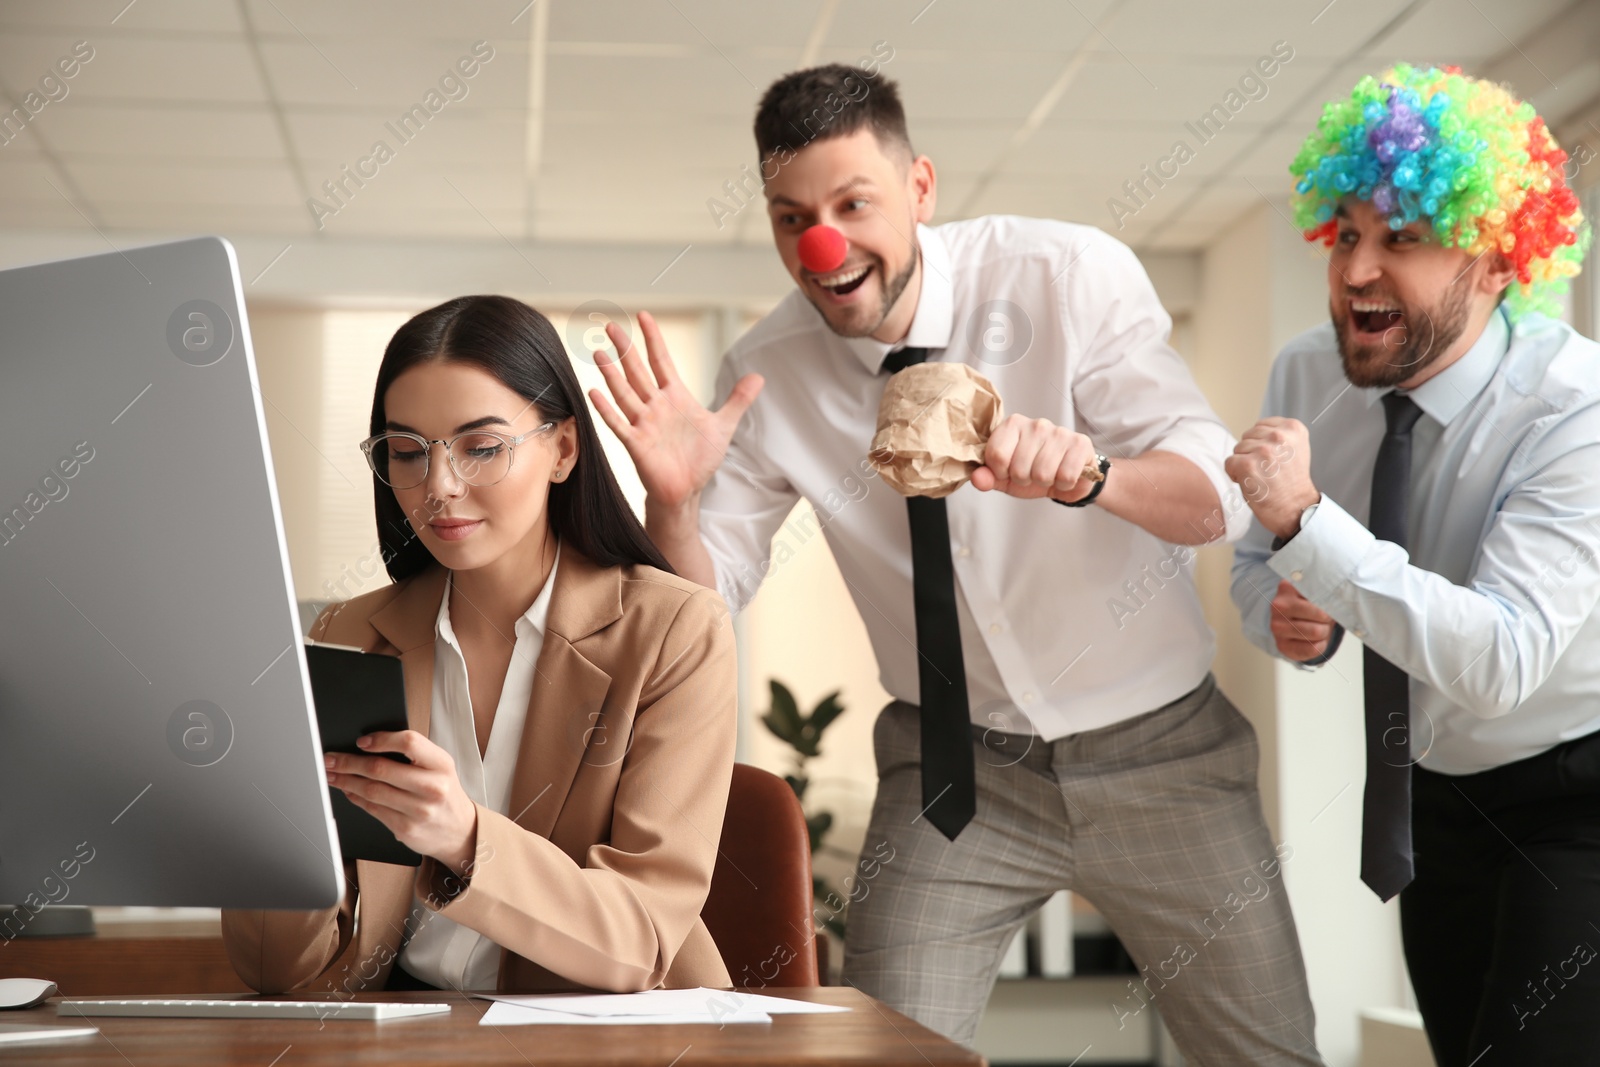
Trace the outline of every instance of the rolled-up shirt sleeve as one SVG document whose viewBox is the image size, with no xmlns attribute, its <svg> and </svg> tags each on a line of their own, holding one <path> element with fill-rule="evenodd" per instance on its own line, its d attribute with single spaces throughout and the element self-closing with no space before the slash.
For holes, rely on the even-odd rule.
<svg viewBox="0 0 1600 1067">
<path fill-rule="evenodd" d="M 1207 523 L 1209 536 L 1234 543 L 1249 527 L 1250 513 L 1236 484 L 1227 476 L 1223 464 L 1235 446 L 1235 438 L 1210 406 L 1182 357 L 1169 344 L 1171 321 L 1140 262 L 1128 246 L 1099 231 L 1089 231 L 1057 287 L 1063 321 L 1076 332 L 1077 362 L 1073 378 L 1072 401 L 1087 433 L 1113 460 L 1159 450 L 1180 455 L 1204 472 L 1218 494 L 1221 514 Z"/>
<path fill-rule="evenodd" d="M 736 429 L 722 463 L 702 493 L 699 514 L 700 536 L 714 566 L 718 590 L 733 614 L 740 612 L 754 595 L 767 573 L 773 536 L 799 500 L 799 493 L 769 460 L 761 440 L 764 397 L 759 396 Z M 713 408 L 725 403 L 742 372 L 731 357 L 724 359 L 718 373 Z"/>
</svg>

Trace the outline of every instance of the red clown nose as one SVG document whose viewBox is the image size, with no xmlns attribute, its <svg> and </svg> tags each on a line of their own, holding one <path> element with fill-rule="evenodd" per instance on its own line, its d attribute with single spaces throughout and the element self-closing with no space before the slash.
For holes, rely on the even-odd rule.
<svg viewBox="0 0 1600 1067">
<path fill-rule="evenodd" d="M 801 263 L 811 273 L 825 274 L 835 270 L 845 261 L 848 245 L 844 235 L 832 227 L 819 224 L 808 228 L 799 239 L 798 252 Z"/>
</svg>

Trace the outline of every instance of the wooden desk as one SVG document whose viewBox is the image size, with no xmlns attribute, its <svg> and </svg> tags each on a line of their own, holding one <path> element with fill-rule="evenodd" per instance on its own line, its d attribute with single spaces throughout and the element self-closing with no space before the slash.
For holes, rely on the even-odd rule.
<svg viewBox="0 0 1600 1067">
<path fill-rule="evenodd" d="M 894 1067 L 984 1066 L 981 1056 L 949 1041 L 851 987 L 764 990 L 767 994 L 850 1007 L 850 1013 L 774 1016 L 771 1024 L 592 1026 L 531 1025 L 490 1028 L 478 1024 L 489 1003 L 454 993 L 404 992 L 357 994 L 355 999 L 451 1002 L 452 1013 L 390 1022 L 299 1020 L 80 1018 L 67 1007 L 58 1013 L 59 997 L 35 1009 L 5 1013 L 5 1022 L 90 1023 L 101 1030 L 100 1038 L 0 1048 L 0 1063 L 118 1067 L 134 1064 L 195 1064 L 263 1067 L 278 1062 L 296 1067 L 378 1065 L 397 1067 L 470 1063 L 477 1067 L 607 1067 L 642 1064 L 657 1067 L 873 1064 Z"/>
</svg>

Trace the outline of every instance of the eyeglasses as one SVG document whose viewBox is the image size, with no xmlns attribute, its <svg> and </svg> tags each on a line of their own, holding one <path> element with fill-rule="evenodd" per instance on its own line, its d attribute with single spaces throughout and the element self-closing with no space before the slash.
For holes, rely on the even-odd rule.
<svg viewBox="0 0 1600 1067">
<path fill-rule="evenodd" d="M 429 440 L 417 434 L 402 432 L 381 433 L 363 440 L 359 445 L 375 475 L 393 489 L 410 489 L 423 483 L 428 477 L 432 443 L 445 445 L 450 468 L 457 479 L 469 485 L 483 487 L 502 481 L 512 468 L 515 447 L 530 437 L 544 433 L 557 425 L 557 421 L 547 421 L 527 433 L 513 437 L 492 431 L 476 430 L 456 435 L 447 441 L 442 439 Z"/>
</svg>

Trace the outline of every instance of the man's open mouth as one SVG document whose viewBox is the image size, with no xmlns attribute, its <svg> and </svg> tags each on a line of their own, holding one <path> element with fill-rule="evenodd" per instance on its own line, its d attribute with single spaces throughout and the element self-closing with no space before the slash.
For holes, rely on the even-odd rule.
<svg viewBox="0 0 1600 1067">
<path fill-rule="evenodd" d="M 869 263 L 815 278 L 818 285 L 837 295 L 845 295 L 859 288 L 870 274 L 873 268 Z"/>
<path fill-rule="evenodd" d="M 1357 330 L 1364 333 L 1382 333 L 1392 328 L 1404 325 L 1403 311 L 1396 305 L 1381 301 L 1359 300 L 1351 300 L 1349 305 L 1351 325 Z"/>
</svg>

